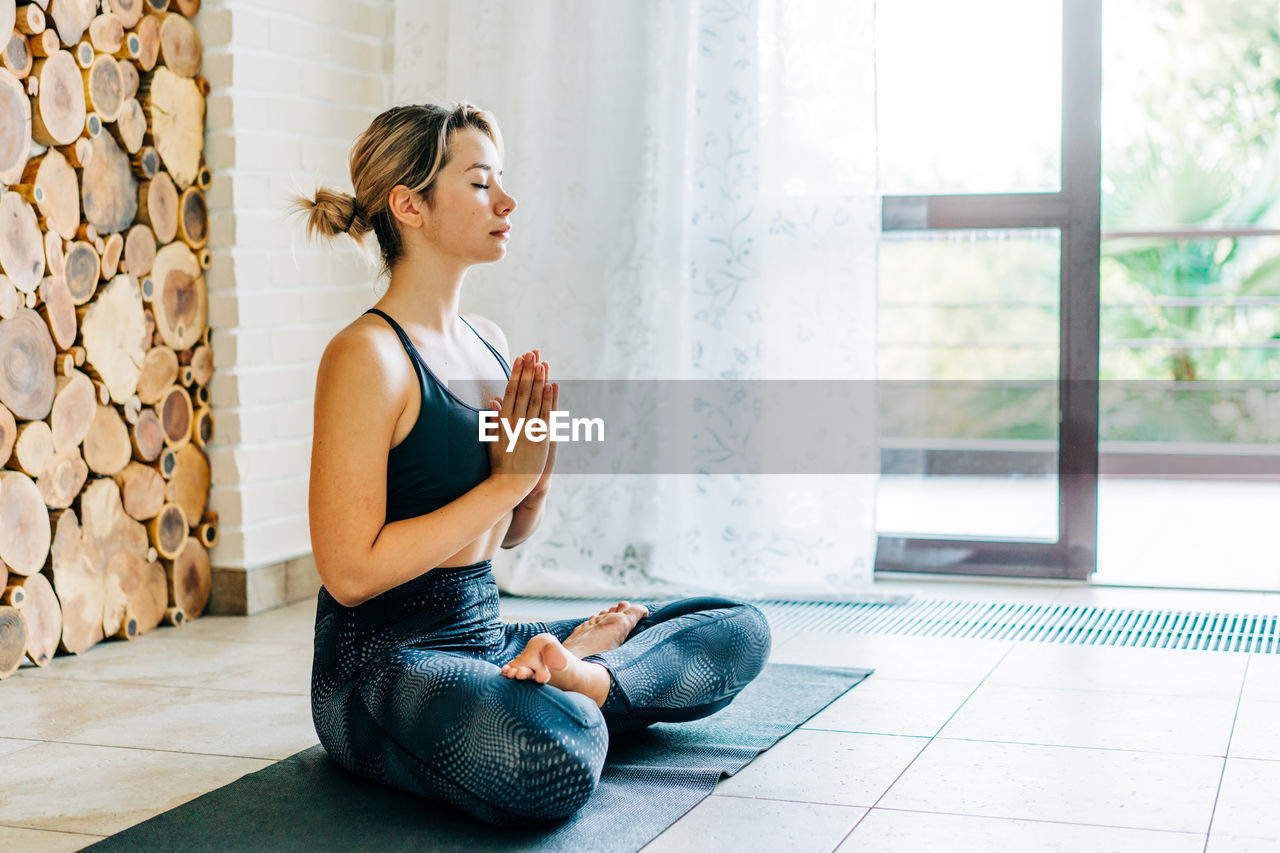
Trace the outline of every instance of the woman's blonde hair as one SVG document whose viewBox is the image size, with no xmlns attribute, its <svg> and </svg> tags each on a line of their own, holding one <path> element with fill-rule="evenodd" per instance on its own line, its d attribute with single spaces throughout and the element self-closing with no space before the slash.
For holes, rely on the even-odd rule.
<svg viewBox="0 0 1280 853">
<path fill-rule="evenodd" d="M 307 215 L 307 237 L 317 234 L 330 238 L 346 232 L 358 241 L 373 230 L 380 248 L 383 272 L 388 274 L 404 252 L 400 229 L 387 204 L 391 188 L 402 184 L 421 195 L 431 204 L 436 176 L 449 162 L 449 134 L 464 127 L 472 127 L 488 135 L 502 157 L 503 143 L 495 116 L 465 101 L 445 106 L 428 104 L 395 106 L 378 115 L 354 143 L 349 160 L 354 196 L 325 187 L 318 188 L 313 199 L 297 196 L 293 206 Z"/>
</svg>

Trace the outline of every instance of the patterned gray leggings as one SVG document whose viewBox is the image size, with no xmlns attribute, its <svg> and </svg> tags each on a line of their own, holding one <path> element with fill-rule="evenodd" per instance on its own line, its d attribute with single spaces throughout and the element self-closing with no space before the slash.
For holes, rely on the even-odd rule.
<svg viewBox="0 0 1280 853">
<path fill-rule="evenodd" d="M 767 620 L 755 606 L 730 599 L 706 596 L 645 604 L 649 611 L 619 648 L 583 658 L 606 666 L 612 683 L 603 708 L 584 695 L 527 680 L 509 679 L 498 672 L 536 634 L 548 631 L 563 641 L 585 618 L 506 624 L 499 619 L 497 589 L 488 560 L 471 566 L 436 569 L 352 609 L 341 606 L 322 587 L 318 604 L 312 687 L 312 715 L 322 744 L 337 764 L 358 775 L 450 805 L 492 824 L 507 825 L 565 818 L 583 807 L 599 780 L 611 736 L 657 723 L 703 718 L 723 708 L 762 670 L 772 646 Z"/>
</svg>

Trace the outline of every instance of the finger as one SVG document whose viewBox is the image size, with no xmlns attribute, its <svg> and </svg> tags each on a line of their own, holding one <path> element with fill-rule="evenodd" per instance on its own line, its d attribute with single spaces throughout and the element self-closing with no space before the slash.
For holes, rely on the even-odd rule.
<svg viewBox="0 0 1280 853">
<path fill-rule="evenodd" d="M 545 372 L 540 362 L 535 378 L 534 385 L 531 396 L 529 417 L 545 418 L 550 401 L 549 397 L 550 385 L 546 381 Z"/>
<path fill-rule="evenodd" d="M 559 411 L 558 398 L 559 387 L 558 383 L 551 384 L 551 393 L 549 402 L 547 407 L 548 417 L 551 412 Z M 548 451 L 548 457 L 546 463 L 545 469 L 548 473 L 553 469 L 557 451 L 558 442 L 553 442 Z"/>
<path fill-rule="evenodd" d="M 545 420 L 550 417 L 550 413 L 553 407 L 554 386 L 549 379 L 549 367 L 546 362 L 542 362 L 543 368 L 543 393 L 541 397 L 541 403 L 539 416 Z"/>
<path fill-rule="evenodd" d="M 528 401 L 526 418 L 538 418 L 542 417 L 543 400 L 546 386 L 543 367 L 539 364 L 534 366 L 533 375 L 533 380 L 530 387 L 530 395 Z"/>
<path fill-rule="evenodd" d="M 517 388 L 513 414 L 513 418 L 528 417 L 529 400 L 531 395 L 535 375 L 538 369 L 532 364 L 531 359 L 523 362 L 526 368 L 522 372 Z M 522 356 L 522 360 L 526 357 Z"/>
<path fill-rule="evenodd" d="M 511 419 L 516 409 L 516 403 L 520 384 L 523 374 L 523 355 L 513 362 L 507 384 L 500 412 L 500 416 L 505 420 Z"/>
<path fill-rule="evenodd" d="M 552 442 L 548 450 L 548 454 L 546 462 L 544 466 L 544 473 L 550 474 L 554 467 L 555 456 L 559 442 Z"/>
</svg>

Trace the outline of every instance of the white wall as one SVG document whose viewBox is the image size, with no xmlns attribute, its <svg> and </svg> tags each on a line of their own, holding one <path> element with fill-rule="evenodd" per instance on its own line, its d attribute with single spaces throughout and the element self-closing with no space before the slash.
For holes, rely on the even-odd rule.
<svg viewBox="0 0 1280 853">
<path fill-rule="evenodd" d="M 309 245 L 303 242 L 301 220 L 286 213 L 292 194 L 313 192 L 316 180 L 350 192 L 348 156 L 352 141 L 390 101 L 393 0 L 205 0 L 195 22 L 205 45 L 204 72 L 212 87 L 207 103 L 205 157 L 215 177 L 209 195 L 213 265 L 207 277 L 216 372 L 209 389 L 217 428 L 209 450 L 213 482 L 209 507 L 220 515 L 219 542 L 211 551 L 214 576 L 213 611 L 251 613 L 313 594 L 319 583 L 310 556 L 307 499 L 315 372 L 320 354 L 332 335 L 375 301 L 374 272 L 349 240 Z"/>
</svg>

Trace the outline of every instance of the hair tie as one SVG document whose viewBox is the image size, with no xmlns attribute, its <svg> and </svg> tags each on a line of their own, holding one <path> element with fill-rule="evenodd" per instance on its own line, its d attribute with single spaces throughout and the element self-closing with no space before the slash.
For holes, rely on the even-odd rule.
<svg viewBox="0 0 1280 853">
<path fill-rule="evenodd" d="M 358 215 L 359 211 L 358 204 L 353 197 L 352 206 L 352 211 L 344 230 L 348 232 L 351 230 Z"/>
</svg>

